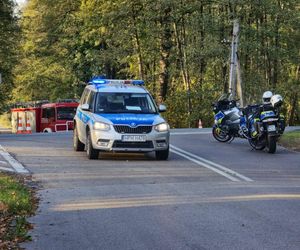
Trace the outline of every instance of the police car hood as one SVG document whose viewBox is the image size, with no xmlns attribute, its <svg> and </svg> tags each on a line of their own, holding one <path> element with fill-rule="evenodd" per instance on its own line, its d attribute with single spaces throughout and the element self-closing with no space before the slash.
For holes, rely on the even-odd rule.
<svg viewBox="0 0 300 250">
<path fill-rule="evenodd" d="M 117 114 L 99 114 L 95 115 L 96 120 L 100 120 L 112 123 L 114 126 L 115 124 L 122 125 L 129 125 L 133 126 L 144 125 L 155 125 L 166 121 L 159 115 L 157 114 L 139 114 L 123 113 L 119 113 Z"/>
</svg>

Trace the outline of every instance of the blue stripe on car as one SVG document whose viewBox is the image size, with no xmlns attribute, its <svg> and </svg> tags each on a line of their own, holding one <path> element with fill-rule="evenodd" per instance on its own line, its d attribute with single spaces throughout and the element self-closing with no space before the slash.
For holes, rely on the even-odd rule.
<svg viewBox="0 0 300 250">
<path fill-rule="evenodd" d="M 91 118 L 87 115 L 83 113 L 81 112 L 83 111 L 78 110 L 77 113 L 78 118 L 84 123 L 86 123 L 84 124 L 88 123 Z"/>
<path fill-rule="evenodd" d="M 153 125 L 154 121 L 158 115 L 156 114 L 142 114 L 144 115 L 138 114 L 125 114 L 119 113 L 121 114 L 97 114 L 97 115 L 109 120 L 114 124 L 125 125 L 132 125 L 136 126 L 141 125 Z"/>
</svg>

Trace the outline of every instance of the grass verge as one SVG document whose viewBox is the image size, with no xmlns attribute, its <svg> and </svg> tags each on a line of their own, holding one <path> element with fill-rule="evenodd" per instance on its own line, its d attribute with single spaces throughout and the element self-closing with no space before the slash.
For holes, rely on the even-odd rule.
<svg viewBox="0 0 300 250">
<path fill-rule="evenodd" d="M 284 146 L 285 147 L 293 150 L 298 151 L 300 152 L 300 130 L 296 130 L 298 131 L 287 132 L 283 134 L 279 141 L 280 145 Z"/>
<path fill-rule="evenodd" d="M 37 200 L 34 191 L 27 185 L 31 181 L 30 177 L 21 176 L 9 174 L 5 174 L 0 172 L 0 249 L 19 249 L 18 244 L 21 242 L 32 239 L 26 232 L 33 227 L 26 221 L 27 216 L 33 215 L 37 207 Z"/>
</svg>

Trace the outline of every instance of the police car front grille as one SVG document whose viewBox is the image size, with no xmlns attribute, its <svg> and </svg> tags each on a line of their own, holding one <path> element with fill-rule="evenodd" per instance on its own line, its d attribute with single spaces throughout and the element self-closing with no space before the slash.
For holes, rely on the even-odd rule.
<svg viewBox="0 0 300 250">
<path fill-rule="evenodd" d="M 124 134 L 146 134 L 151 132 L 152 130 L 152 126 L 138 126 L 134 128 L 131 127 L 126 125 L 114 125 L 114 128 L 116 132 Z"/>
<path fill-rule="evenodd" d="M 138 142 L 124 142 L 119 140 L 115 140 L 113 144 L 113 148 L 153 148 L 153 143 L 152 141 Z"/>
</svg>

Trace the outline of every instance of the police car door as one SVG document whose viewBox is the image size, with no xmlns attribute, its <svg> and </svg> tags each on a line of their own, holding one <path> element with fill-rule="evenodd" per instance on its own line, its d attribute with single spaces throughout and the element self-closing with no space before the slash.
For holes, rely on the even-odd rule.
<svg viewBox="0 0 300 250">
<path fill-rule="evenodd" d="M 88 98 L 91 91 L 90 90 L 86 88 L 84 91 L 80 100 L 80 104 L 77 111 L 77 115 L 76 124 L 78 131 L 78 136 L 80 141 L 84 143 L 86 143 L 86 134 L 85 136 L 86 130 L 86 125 L 88 121 L 89 113 L 88 111 L 82 110 L 82 105 L 87 104 L 88 102 Z"/>
</svg>

